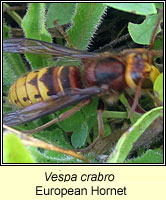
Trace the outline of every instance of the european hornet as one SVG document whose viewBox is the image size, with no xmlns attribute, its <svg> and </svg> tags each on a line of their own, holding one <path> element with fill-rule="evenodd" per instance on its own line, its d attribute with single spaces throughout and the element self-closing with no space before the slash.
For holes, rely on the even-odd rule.
<svg viewBox="0 0 166 200">
<path fill-rule="evenodd" d="M 159 73 L 158 69 L 152 64 L 152 57 L 161 53 L 152 49 L 154 37 L 156 31 L 156 27 L 151 40 L 151 44 L 149 49 L 141 48 L 124 50 L 118 53 L 109 52 L 97 53 L 92 53 L 45 42 L 33 39 L 24 38 L 20 39 L 8 39 L 3 41 L 3 52 L 19 53 L 48 54 L 57 57 L 63 57 L 75 59 L 81 61 L 81 66 L 60 66 L 46 67 L 29 73 L 19 78 L 11 87 L 9 91 L 9 99 L 11 103 L 21 108 L 21 109 L 11 113 L 6 114 L 3 119 L 3 123 L 9 126 L 14 126 L 30 122 L 43 116 L 63 109 L 75 105 L 72 109 L 63 113 L 57 118 L 46 124 L 31 131 L 26 131 L 30 133 L 41 130 L 54 123 L 63 120 L 79 110 L 85 105 L 90 103 L 92 97 L 96 96 L 109 103 L 112 103 L 119 98 L 120 94 L 129 89 L 136 93 L 135 94 L 133 105 L 131 109 L 130 116 L 133 113 L 137 106 L 139 95 L 141 89 L 151 89 L 154 82 Z M 98 116 L 99 128 L 100 137 L 103 133 L 102 113 L 99 108 Z M 158 27 L 159 22 L 157 22 Z"/>
</svg>

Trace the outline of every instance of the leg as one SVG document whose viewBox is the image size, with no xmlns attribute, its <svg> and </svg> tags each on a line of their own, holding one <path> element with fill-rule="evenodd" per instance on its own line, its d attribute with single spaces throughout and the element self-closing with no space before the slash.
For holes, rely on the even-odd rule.
<svg viewBox="0 0 166 200">
<path fill-rule="evenodd" d="M 83 107 L 91 102 L 91 100 L 89 100 L 81 102 L 71 109 L 63 113 L 57 118 L 56 118 L 45 124 L 39 127 L 38 127 L 35 129 L 24 131 L 21 132 L 26 133 L 32 133 L 40 131 L 56 123 L 64 120 L 70 116 L 72 115 Z"/>
<path fill-rule="evenodd" d="M 134 101 L 131 108 L 129 113 L 128 118 L 130 118 L 134 112 L 138 104 L 138 101 L 141 88 L 143 80 L 145 79 L 143 78 L 142 77 L 138 83 L 138 85 L 135 93 L 134 100 Z"/>
</svg>

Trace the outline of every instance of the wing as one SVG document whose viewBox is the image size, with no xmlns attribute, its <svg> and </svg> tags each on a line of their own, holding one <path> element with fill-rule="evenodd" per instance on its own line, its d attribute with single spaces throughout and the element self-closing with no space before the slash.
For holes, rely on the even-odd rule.
<svg viewBox="0 0 166 200">
<path fill-rule="evenodd" d="M 53 96 L 49 99 L 48 100 L 37 103 L 30 106 L 14 112 L 6 114 L 3 119 L 3 123 L 9 126 L 14 126 L 26 123 L 34 120 L 39 118 L 43 116 L 63 109 L 76 104 L 84 100 L 90 99 L 92 97 L 102 93 L 103 91 L 104 90 L 100 88 L 95 86 L 89 88 L 81 89 L 65 92 L 65 95 L 55 95 Z"/>
<path fill-rule="evenodd" d="M 24 53 L 43 54 L 47 54 L 59 57 L 70 57 L 79 59 L 84 58 L 90 58 L 99 57 L 102 55 L 98 53 L 92 53 L 75 49 L 71 48 L 69 48 L 55 44 L 50 43 L 38 40 L 25 38 L 17 39 L 18 38 L 13 39 L 15 38 L 11 39 L 7 39 L 3 40 L 3 52 L 16 53 L 20 53 L 24 54 Z"/>
</svg>

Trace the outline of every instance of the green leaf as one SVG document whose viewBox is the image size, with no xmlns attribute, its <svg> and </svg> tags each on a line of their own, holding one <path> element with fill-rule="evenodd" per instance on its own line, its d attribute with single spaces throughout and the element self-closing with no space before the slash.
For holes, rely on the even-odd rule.
<svg viewBox="0 0 166 200">
<path fill-rule="evenodd" d="M 97 113 L 98 99 L 97 98 L 93 98 L 91 103 L 82 108 L 83 113 L 84 111 L 85 118 L 88 117 L 96 115 Z"/>
<path fill-rule="evenodd" d="M 93 98 L 91 103 L 87 105 L 82 108 L 82 113 L 83 111 L 84 115 L 85 120 L 83 121 L 86 121 L 88 125 L 89 133 L 92 127 L 93 127 L 96 122 L 97 118 L 97 112 L 98 100 L 97 98 Z"/>
<path fill-rule="evenodd" d="M 5 135 L 3 143 L 4 161 L 6 163 L 35 163 L 35 162 L 31 156 L 29 152 L 22 143 L 21 140 L 15 135 L 10 133 L 6 135 Z"/>
<path fill-rule="evenodd" d="M 61 153 L 54 151 L 46 150 L 34 147 L 32 147 L 32 146 L 28 148 L 31 153 L 35 159 L 37 163 L 81 163 L 84 162 L 80 160 L 71 156 L 65 155 Z"/>
<path fill-rule="evenodd" d="M 127 119 L 127 113 L 126 112 L 112 111 L 104 111 L 103 116 L 104 118 L 108 118 L 123 119 Z"/>
<path fill-rule="evenodd" d="M 22 26 L 25 33 L 25 36 L 28 38 L 36 39 L 48 42 L 52 42 L 52 40 L 51 36 L 48 32 L 45 27 L 45 4 L 43 3 L 30 3 L 29 8 L 27 12 L 22 21 Z M 46 58 L 50 59 L 50 56 L 42 55 L 42 56 L 40 55 L 26 54 L 26 58 L 28 59 L 32 66 L 32 69 L 35 69 L 44 67 L 48 66 L 48 63 Z"/>
<path fill-rule="evenodd" d="M 153 31 L 156 24 L 156 22 L 158 18 L 158 14 L 150 16 L 149 17 L 148 15 L 142 24 L 135 24 L 130 22 L 128 26 L 128 29 L 131 36 L 134 42 L 135 42 L 139 44 L 144 44 L 149 45 L 150 43 L 151 38 L 152 34 Z M 161 30 L 160 26 L 157 31 L 157 33 L 161 31 Z"/>
<path fill-rule="evenodd" d="M 154 3 L 104 3 L 107 5 L 116 9 L 123 10 L 121 11 L 131 12 L 135 14 L 142 15 L 148 15 L 157 13 L 157 11 Z"/>
<path fill-rule="evenodd" d="M 104 135 L 103 133 L 104 137 L 105 137 L 111 134 L 111 130 L 110 126 L 107 121 L 106 119 L 107 118 L 103 119 L 104 127 Z"/>
<path fill-rule="evenodd" d="M 153 87 L 155 87 L 153 89 L 158 98 L 163 102 L 163 73 L 161 73 L 156 79 Z"/>
<path fill-rule="evenodd" d="M 142 155 L 142 156 L 132 160 L 127 161 L 124 163 L 163 163 L 163 154 L 155 151 L 153 150 L 150 150 L 146 151 L 146 153 Z"/>
<path fill-rule="evenodd" d="M 51 3 L 51 4 L 48 10 L 46 18 L 46 23 L 48 28 L 50 28 L 55 27 L 54 22 L 56 20 L 58 20 L 58 23 L 64 25 L 62 24 L 66 24 L 70 22 L 71 22 L 71 20 L 73 13 L 74 13 L 76 4 L 74 3 Z"/>
<path fill-rule="evenodd" d="M 86 122 L 85 122 L 73 132 L 71 139 L 72 143 L 75 148 L 79 148 L 83 146 L 85 143 L 88 133 L 88 126 Z"/>
<path fill-rule="evenodd" d="M 153 47 L 153 49 L 157 50 L 161 50 L 161 48 L 163 45 L 163 35 L 160 36 L 160 37 L 155 40 Z"/>
<path fill-rule="evenodd" d="M 50 42 L 52 40 L 50 35 L 46 29 L 45 26 L 45 5 L 42 3 L 30 3 L 29 6 L 29 8 L 26 14 L 23 19 L 22 24 L 22 26 L 25 32 L 26 37 L 35 39 L 39 39 L 43 41 Z"/>
<path fill-rule="evenodd" d="M 19 54 L 5 53 L 3 55 L 3 92 L 8 94 L 9 88 L 14 81 L 16 81 L 17 78 L 24 74 L 25 74 L 26 70 L 25 66 Z"/>
<path fill-rule="evenodd" d="M 157 107 L 159 108 L 155 108 L 146 113 L 136 121 L 136 123 L 132 126 L 122 135 L 117 144 L 114 151 L 113 152 L 109 157 L 110 158 L 106 161 L 109 163 L 120 163 L 124 162 L 124 161 L 131 150 L 133 145 L 143 133 L 150 124 L 156 119 L 160 116 L 163 109 L 163 107 Z"/>
<path fill-rule="evenodd" d="M 156 8 L 161 9 L 162 9 L 164 4 L 162 3 L 155 3 Z"/>
<path fill-rule="evenodd" d="M 106 5 L 104 5 L 101 3 L 78 3 L 77 7 L 76 8 L 75 14 L 72 20 L 73 22 L 73 23 L 72 27 L 68 30 L 68 34 L 70 39 L 71 44 L 77 49 L 79 49 L 83 50 L 87 47 L 92 36 L 100 22 L 102 16 L 105 11 L 106 7 Z"/>
<path fill-rule="evenodd" d="M 58 123 L 61 128 L 66 132 L 70 132 L 74 131 L 77 127 L 80 127 L 82 123 L 83 123 L 85 119 L 84 116 L 81 111 L 79 111 L 77 112 L 63 121 L 62 121 Z M 63 111 L 64 113 L 64 110 Z"/>
<path fill-rule="evenodd" d="M 50 143 L 54 145 L 55 145 L 68 149 L 72 149 L 72 146 L 69 144 L 64 136 L 63 132 L 59 128 L 55 128 L 53 131 L 49 131 L 45 130 L 46 131 L 42 131 L 39 133 L 33 134 L 35 137 L 48 143 Z"/>
</svg>

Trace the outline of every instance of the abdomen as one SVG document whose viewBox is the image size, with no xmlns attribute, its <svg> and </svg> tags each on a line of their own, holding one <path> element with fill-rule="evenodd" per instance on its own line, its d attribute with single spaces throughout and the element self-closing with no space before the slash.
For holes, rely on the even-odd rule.
<svg viewBox="0 0 166 200">
<path fill-rule="evenodd" d="M 9 95 L 8 97 L 10 102 L 20 107 L 26 107 L 28 106 L 47 99 L 51 97 L 49 96 L 55 95 L 61 92 L 65 94 L 65 90 L 71 90 L 77 88 L 82 88 L 81 78 L 80 75 L 80 71 L 77 67 L 73 66 L 68 66 L 64 67 L 62 66 L 60 67 L 49 67 L 43 68 L 39 70 L 33 71 L 19 78 L 11 87 L 9 91 Z"/>
</svg>

